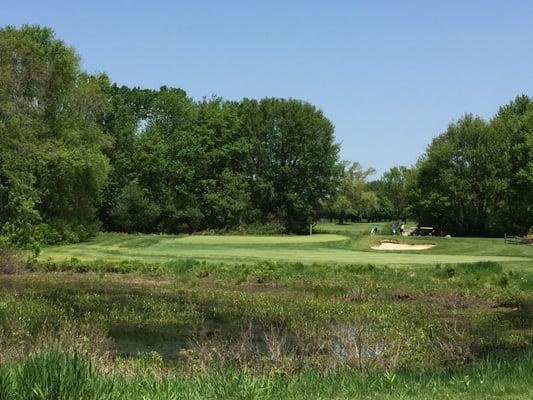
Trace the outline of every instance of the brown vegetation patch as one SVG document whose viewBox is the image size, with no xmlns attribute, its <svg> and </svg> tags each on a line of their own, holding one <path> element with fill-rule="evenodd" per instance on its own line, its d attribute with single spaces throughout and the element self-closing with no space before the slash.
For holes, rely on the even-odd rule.
<svg viewBox="0 0 533 400">
<path fill-rule="evenodd" d="M 0 274 L 13 274 L 20 273 L 26 271 L 28 266 L 27 263 L 20 254 L 16 251 L 10 248 L 6 247 L 0 247 Z"/>
<path fill-rule="evenodd" d="M 364 293 L 364 289 L 361 287 L 355 287 L 351 289 L 350 289 L 344 298 L 346 301 L 354 303 L 359 303 L 364 301 L 365 297 Z"/>
<path fill-rule="evenodd" d="M 495 300 L 478 298 L 472 297 L 468 297 L 463 294 L 458 292 L 454 292 L 443 294 L 423 295 L 417 296 L 402 289 L 394 289 L 386 292 L 386 297 L 393 300 L 411 302 L 418 304 L 433 305 L 448 310 L 463 309 L 482 308 L 486 309 L 498 307 L 499 305 Z"/>
<path fill-rule="evenodd" d="M 293 291 L 285 286 L 273 284 L 267 284 L 255 283 L 245 282 L 247 283 L 242 283 L 234 286 L 235 290 L 250 293 L 289 293 Z"/>
<path fill-rule="evenodd" d="M 409 293 L 401 289 L 396 289 L 388 292 L 389 296 L 394 299 L 399 300 L 414 300 L 414 297 Z"/>
<path fill-rule="evenodd" d="M 427 301 L 440 307 L 448 310 L 457 309 L 480 308 L 493 308 L 498 305 L 496 301 L 489 299 L 483 299 L 471 297 L 467 297 L 460 293 L 456 292 L 452 292 L 442 295 L 433 295 L 428 297 Z"/>
</svg>

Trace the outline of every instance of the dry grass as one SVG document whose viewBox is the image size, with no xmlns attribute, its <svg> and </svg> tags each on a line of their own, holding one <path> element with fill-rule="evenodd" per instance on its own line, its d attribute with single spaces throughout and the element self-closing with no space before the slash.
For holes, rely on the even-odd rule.
<svg viewBox="0 0 533 400">
<path fill-rule="evenodd" d="M 20 253 L 12 248 L 0 246 L 0 274 L 14 274 L 23 272 L 28 270 L 28 263 Z"/>
</svg>

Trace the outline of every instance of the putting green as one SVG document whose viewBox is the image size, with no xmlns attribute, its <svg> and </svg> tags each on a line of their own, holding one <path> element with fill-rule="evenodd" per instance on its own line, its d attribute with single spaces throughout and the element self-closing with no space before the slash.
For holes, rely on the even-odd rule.
<svg viewBox="0 0 533 400">
<path fill-rule="evenodd" d="M 521 257 L 490 255 L 438 254 L 433 253 L 419 254 L 391 253 L 379 251 L 370 251 L 352 250 L 348 247 L 350 238 L 340 235 L 331 235 L 325 234 L 309 236 L 190 236 L 108 234 L 100 235 L 92 241 L 78 244 L 45 248 L 41 255 L 41 259 L 65 260 L 76 258 L 86 261 L 99 260 L 119 261 L 128 260 L 138 260 L 148 262 L 169 262 L 177 259 L 190 258 L 218 262 L 251 262 L 263 260 L 317 263 L 370 263 L 379 265 L 412 264 L 460 263 L 486 261 L 507 262 L 532 262 L 531 258 Z"/>
<path fill-rule="evenodd" d="M 174 239 L 177 244 L 191 244 L 214 245 L 264 245 L 277 244 L 316 243 L 333 242 L 347 240 L 348 238 L 344 236 L 333 234 L 318 234 L 310 236 L 229 236 L 201 235 L 185 236 Z"/>
</svg>

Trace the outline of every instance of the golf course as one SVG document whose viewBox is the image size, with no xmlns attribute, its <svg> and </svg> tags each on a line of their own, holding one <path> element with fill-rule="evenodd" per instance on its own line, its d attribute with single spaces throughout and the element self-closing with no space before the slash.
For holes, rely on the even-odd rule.
<svg viewBox="0 0 533 400">
<path fill-rule="evenodd" d="M 533 108 L 531 62 L 533 7 L 525 2 L 382 2 L 122 2 L 12 2 L 2 7 L 0 33 L 0 400 L 533 400 Z"/>
<path fill-rule="evenodd" d="M 108 233 L 102 233 L 95 238 L 83 243 L 44 248 L 39 258 L 63 261 L 73 258 L 83 261 L 136 261 L 157 263 L 188 259 L 204 260 L 211 262 L 251 263 L 259 261 L 271 261 L 317 263 L 340 263 L 388 265 L 405 265 L 463 263 L 486 261 L 510 263 L 519 267 L 525 267 L 533 264 L 533 246 L 511 246 L 504 243 L 503 239 L 416 237 L 393 237 L 405 243 L 431 243 L 437 245 L 432 249 L 418 251 L 383 251 L 370 249 L 373 244 L 379 243 L 381 239 L 390 239 L 394 236 L 368 236 L 370 224 L 352 224 L 340 225 L 324 223 L 317 226 L 316 230 L 320 233 L 309 236 L 248 236 L 230 235 L 224 236 L 202 235 L 132 235 Z"/>
</svg>

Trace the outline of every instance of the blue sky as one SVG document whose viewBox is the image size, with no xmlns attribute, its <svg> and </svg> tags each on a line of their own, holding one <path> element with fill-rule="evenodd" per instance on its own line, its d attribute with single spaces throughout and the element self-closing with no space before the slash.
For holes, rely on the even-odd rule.
<svg viewBox="0 0 533 400">
<path fill-rule="evenodd" d="M 152 88 L 166 85 L 184 88 L 193 98 L 216 95 L 229 99 L 272 97 L 290 97 L 306 100 L 321 108 L 336 127 L 336 139 L 342 143 L 341 158 L 360 162 L 366 167 L 373 166 L 381 173 L 392 165 L 413 165 L 433 137 L 445 130 L 448 123 L 468 111 L 489 118 L 502 105 L 521 93 L 533 95 L 533 2 L 525 0 L 370 1 L 163 1 L 21 1 L 3 0 L 0 13 L 0 25 L 40 24 L 52 27 L 60 38 L 76 48 L 83 61 L 83 68 L 91 72 L 106 72 L 116 83 Z"/>
</svg>

